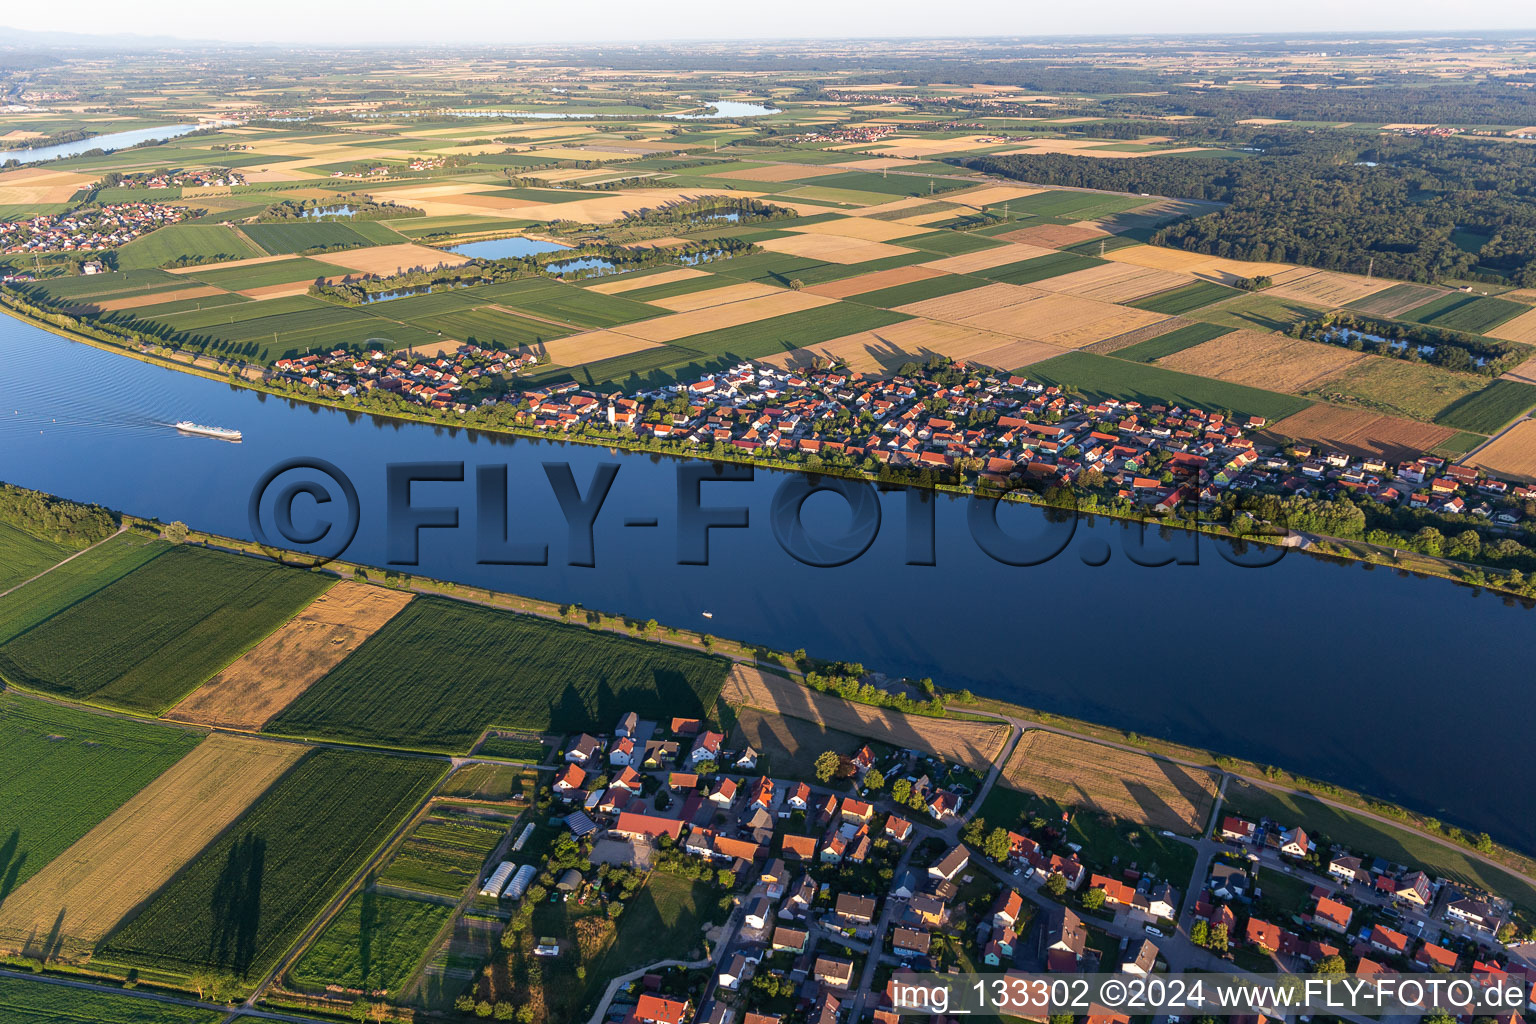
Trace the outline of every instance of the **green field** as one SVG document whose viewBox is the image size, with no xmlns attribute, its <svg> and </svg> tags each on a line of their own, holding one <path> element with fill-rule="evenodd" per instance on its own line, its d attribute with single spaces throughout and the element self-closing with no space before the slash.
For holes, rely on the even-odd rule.
<svg viewBox="0 0 1536 1024">
<path fill-rule="evenodd" d="M 93 594 L 113 581 L 169 550 L 170 545 L 136 534 L 126 533 L 115 537 L 59 566 L 0 599 L 0 646 L 27 630 Z"/>
<path fill-rule="evenodd" d="M 1320 308 L 1296 301 L 1269 297 L 1262 293 L 1244 294 L 1219 304 L 1192 311 L 1189 315 L 1194 319 L 1241 329 L 1253 329 L 1282 333 L 1292 324 L 1315 318 L 1322 312 Z"/>
<path fill-rule="evenodd" d="M 142 712 L 160 713 L 303 608 L 331 584 L 322 577 L 251 558 L 179 545 L 0 646 L 0 675 L 12 683 L 69 697 Z"/>
<path fill-rule="evenodd" d="M 1237 290 L 1210 281 L 1199 281 L 1194 283 L 1169 290 L 1129 303 L 1132 307 L 1172 315 L 1180 315 L 1238 295 Z"/>
<path fill-rule="evenodd" d="M 302 222 L 265 223 L 245 225 L 242 230 L 268 254 L 296 253 L 317 246 L 395 244 L 405 240 L 382 223 L 370 221 L 349 222 L 343 221 L 306 221 Z"/>
<path fill-rule="evenodd" d="M 533 279 L 477 288 L 482 302 L 490 302 L 539 318 L 554 320 L 575 328 L 606 328 L 633 321 L 669 314 L 668 310 L 634 301 L 619 295 L 606 295 L 565 283 L 544 279 Z"/>
<path fill-rule="evenodd" d="M 1345 844 L 1352 849 L 1395 862 L 1422 868 L 1428 873 L 1466 882 L 1509 897 L 1529 914 L 1536 912 L 1536 888 L 1505 870 L 1473 859 L 1470 853 L 1441 844 L 1422 834 L 1366 818 L 1345 809 L 1337 808 L 1304 795 L 1279 792 L 1231 778 L 1226 792 L 1225 811 L 1252 819 L 1268 816 L 1288 826 L 1303 826 L 1312 838 Z"/>
<path fill-rule="evenodd" d="M 1530 310 L 1530 306 L 1502 298 L 1474 296 L 1458 293 L 1452 293 L 1416 308 L 1402 315 L 1399 319 L 1450 329 L 1480 334 Z"/>
<path fill-rule="evenodd" d="M 215 224 L 174 224 L 154 231 L 131 241 L 117 250 L 118 266 L 126 270 L 161 266 L 183 255 L 207 258 L 226 256 L 230 259 L 243 259 L 266 255 L 258 248 L 250 244 L 229 226 Z"/>
<path fill-rule="evenodd" d="M 507 822 L 494 822 L 446 810 L 433 814 L 416 827 L 377 879 L 379 883 L 423 893 L 458 898 L 471 884 L 480 882 L 486 860 L 508 832 Z"/>
<path fill-rule="evenodd" d="M 711 356 L 728 356 L 733 362 L 740 359 L 756 359 L 844 336 L 891 325 L 909 319 L 908 315 L 850 302 L 840 302 L 835 304 L 803 310 L 772 318 L 680 338 L 675 344 L 689 350 Z"/>
<path fill-rule="evenodd" d="M 197 745 L 203 734 L 193 730 L 160 726 L 96 714 L 14 694 L 0 693 L 0 901 Z"/>
<path fill-rule="evenodd" d="M 38 290 L 57 300 L 86 302 L 175 290 L 187 287 L 187 279 L 154 268 L 75 277 L 46 279 L 31 286 L 28 290 Z"/>
<path fill-rule="evenodd" d="M 249 289 L 310 280 L 320 277 L 351 273 L 346 268 L 305 257 L 220 269 L 196 270 L 180 277 L 189 286 L 199 282 L 235 290 Z"/>
<path fill-rule="evenodd" d="M 1496 379 L 1481 390 L 1457 400 L 1442 410 L 1434 420 L 1438 423 L 1481 434 L 1491 435 L 1536 405 L 1536 386 L 1517 381 Z"/>
<path fill-rule="evenodd" d="M 1099 258 L 1060 252 L 974 272 L 979 276 L 993 281 L 1017 285 L 1024 285 L 1089 268 L 1107 262 Z"/>
<path fill-rule="evenodd" d="M 890 175 L 874 172 L 849 171 L 833 175 L 820 175 L 806 180 L 813 188 L 839 190 L 877 194 L 887 198 L 891 196 L 916 196 L 943 193 L 973 186 L 976 182 L 950 180 L 910 174 L 896 174 Z"/>
<path fill-rule="evenodd" d="M 135 1024 L 216 1024 L 226 1018 L 227 1013 L 182 1006 L 147 999 L 70 988 L 63 985 L 0 977 L 0 1024 Z"/>
<path fill-rule="evenodd" d="M 311 990 L 333 985 L 352 990 L 397 994 L 424 959 L 430 943 L 453 914 L 451 906 L 402 898 L 366 889 L 354 895 L 300 959 L 288 976 L 294 982 Z"/>
<path fill-rule="evenodd" d="M 982 286 L 984 282 L 970 276 L 945 274 L 937 277 L 881 289 L 849 297 L 846 301 L 887 309 L 907 304 L 971 289 Z"/>
<path fill-rule="evenodd" d="M 1148 363 L 1232 332 L 1234 328 L 1213 324 L 1195 323 L 1153 338 L 1115 351 L 1113 355 L 1118 358 L 1143 363 Z"/>
<path fill-rule="evenodd" d="M 1308 407 L 1311 402 L 1291 396 L 1084 352 L 1072 352 L 1016 371 L 1043 383 L 1074 387 L 1083 395 L 1096 401 L 1108 398 L 1131 399 L 1146 404 L 1194 406 L 1207 411 L 1226 410 L 1236 414 L 1261 416 L 1273 422 Z"/>
<path fill-rule="evenodd" d="M 1145 198 L 1113 195 L 1104 193 L 1052 190 L 1008 201 L 1007 207 L 1010 215 L 1028 214 L 1044 219 L 1064 218 L 1070 221 L 1090 219 L 1147 205 L 1151 200 Z M 1000 204 L 995 204 L 988 209 L 1000 210 Z"/>
<path fill-rule="evenodd" d="M 508 736 L 490 736 L 477 749 L 476 753 L 482 756 L 534 762 L 542 761 L 547 751 L 544 743 L 538 740 L 520 738 Z"/>
<path fill-rule="evenodd" d="M 448 336 L 474 342 L 480 345 L 514 349 L 525 346 L 529 347 L 574 333 L 572 329 L 507 313 L 496 309 L 485 308 L 451 311 L 419 317 L 406 321 L 422 328 L 441 331 Z"/>
<path fill-rule="evenodd" d="M 410 810 L 417 805 L 444 769 L 440 761 L 320 748 L 309 754 L 121 929 L 109 938 L 97 958 L 109 963 L 187 973 L 205 968 L 229 970 L 246 977 L 258 976 L 271 968 L 318 912 L 349 881 Z"/>
<path fill-rule="evenodd" d="M 445 599 L 418 597 L 335 669 L 312 686 L 266 728 L 287 735 L 323 736 L 446 751 L 465 751 L 488 725 L 559 731 L 600 729 L 628 709 L 650 717 L 689 715 L 706 718 L 722 684 L 728 663 L 715 657 Z"/>
<path fill-rule="evenodd" d="M 957 255 L 996 247 L 1005 243 L 971 233 L 956 231 L 934 231 L 902 240 L 903 245 L 942 255 Z"/>
<path fill-rule="evenodd" d="M 35 536 L 9 524 L 0 523 L 0 590 L 6 590 L 54 565 L 69 555 L 71 551 L 61 545 Z"/>
<path fill-rule="evenodd" d="M 1404 360 L 1378 357 L 1366 359 L 1316 387 L 1310 393 L 1334 402 L 1359 406 L 1383 413 L 1428 421 L 1434 420 L 1443 412 L 1480 391 L 1488 385 L 1487 377 L 1449 371 L 1425 363 L 1411 363 Z"/>
</svg>

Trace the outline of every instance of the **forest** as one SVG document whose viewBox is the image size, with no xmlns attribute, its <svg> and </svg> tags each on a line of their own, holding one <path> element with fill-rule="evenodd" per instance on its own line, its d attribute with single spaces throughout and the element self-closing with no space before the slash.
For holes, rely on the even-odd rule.
<svg viewBox="0 0 1536 1024">
<path fill-rule="evenodd" d="M 1495 140 L 1307 133 L 1292 129 L 1255 135 L 1253 158 L 1237 160 L 1199 160 L 1175 156 L 1125 160 L 1056 155 L 981 156 L 958 161 L 966 167 L 1032 182 L 1220 201 L 1229 205 L 1219 212 L 1166 225 L 1150 238 L 1150 242 L 1241 260 L 1285 262 L 1407 280 L 1474 279 L 1533 286 L 1536 275 L 1536 149 Z"/>
</svg>

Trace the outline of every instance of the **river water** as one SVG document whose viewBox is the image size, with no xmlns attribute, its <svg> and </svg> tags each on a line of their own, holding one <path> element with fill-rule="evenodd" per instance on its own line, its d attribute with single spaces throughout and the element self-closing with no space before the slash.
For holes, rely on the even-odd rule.
<svg viewBox="0 0 1536 1024">
<path fill-rule="evenodd" d="M 184 135 L 201 127 L 195 124 L 178 124 L 97 135 L 86 139 L 46 146 L 0 151 L 0 164 L 13 159 L 25 164 L 72 156 L 98 149 L 112 151 L 152 140 L 166 140 Z"/>
<path fill-rule="evenodd" d="M 393 462 L 465 462 L 465 482 L 416 483 L 413 506 L 457 506 L 461 528 L 421 530 L 418 572 L 816 654 L 859 660 L 867 666 L 1232 753 L 1364 790 L 1536 850 L 1531 745 L 1536 705 L 1527 695 L 1536 613 L 1512 600 L 1437 580 L 1291 553 L 1269 568 L 1239 568 L 1221 557 L 1224 542 L 1178 534 L 1182 544 L 1198 543 L 1199 565 L 1141 566 L 1126 555 L 1135 527 L 1102 518 L 1080 520 L 1061 555 L 1033 568 L 1004 565 L 983 552 L 971 535 L 964 500 L 936 498 L 934 565 L 909 565 L 908 495 L 882 493 L 879 534 L 863 556 L 839 568 L 814 568 L 786 554 L 768 520 L 774 495 L 804 478 L 760 469 L 751 482 L 705 482 L 703 506 L 746 506 L 750 526 L 709 531 L 709 565 L 680 564 L 678 469 L 696 463 L 559 442 L 501 437 L 302 405 L 94 349 L 1 316 L 0 479 L 224 534 L 251 538 L 247 501 L 261 474 L 284 459 L 306 455 L 331 461 L 352 479 L 360 498 L 360 527 L 346 557 L 378 566 L 386 562 L 385 466 Z M 480 466 L 507 467 L 511 540 L 548 544 L 548 566 L 477 564 L 476 475 Z M 543 464 L 566 464 L 584 495 L 600 462 L 620 467 L 594 527 L 593 568 L 566 565 L 573 545 Z M 847 529 L 849 509 L 835 494 L 816 494 L 802 508 L 811 536 L 832 536 Z M 1000 524 L 1017 537 L 1046 537 L 1045 513 L 1025 507 L 1005 510 Z M 169 425 L 184 419 L 243 430 L 239 445 L 180 434 Z M 329 511 L 301 496 L 293 516 L 301 530 Z M 625 526 L 631 519 L 655 519 L 657 526 Z"/>
</svg>

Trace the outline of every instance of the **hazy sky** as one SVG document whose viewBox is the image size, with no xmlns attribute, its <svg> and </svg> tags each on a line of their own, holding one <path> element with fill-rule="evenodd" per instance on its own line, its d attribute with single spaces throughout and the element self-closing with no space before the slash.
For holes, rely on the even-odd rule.
<svg viewBox="0 0 1536 1024">
<path fill-rule="evenodd" d="M 67 4 L 12 3 L 0 17 L 0 23 L 22 29 L 101 33 L 165 34 L 179 37 L 256 42 L 376 43 L 383 42 L 452 43 L 599 42 L 747 38 L 825 38 L 885 36 L 961 36 L 1224 32 L 1485 30 L 1536 28 L 1536 9 L 1524 0 L 1487 0 L 1474 4 L 1447 4 L 1440 0 L 1288 0 L 1282 3 L 1245 3 L 1232 0 L 1097 0 L 1069 3 L 1028 0 L 972 0 L 948 5 L 927 0 L 581 0 L 574 2 L 511 2 L 492 0 L 366 0 L 352 4 L 325 4 L 302 0 L 266 0 L 260 4 L 175 0 L 128 4 L 120 0 L 73 0 Z"/>
</svg>

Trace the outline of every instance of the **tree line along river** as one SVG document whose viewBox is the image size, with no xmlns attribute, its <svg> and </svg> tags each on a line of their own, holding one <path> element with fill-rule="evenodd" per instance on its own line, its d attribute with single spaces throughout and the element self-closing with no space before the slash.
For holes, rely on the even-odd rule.
<svg viewBox="0 0 1536 1024">
<path fill-rule="evenodd" d="M 609 611 L 867 666 L 1251 759 L 1360 790 L 1536 850 L 1530 743 L 1536 706 L 1525 691 L 1536 635 L 1532 611 L 1503 596 L 1376 567 L 1291 553 L 1263 569 L 1232 564 L 1229 542 L 1180 533 L 1167 540 L 1151 530 L 1141 551 L 1137 526 L 1100 517 L 1053 523 L 1036 507 L 1005 508 L 998 521 L 1007 534 L 1040 551 L 1065 543 L 1059 555 L 1031 567 L 1002 564 L 979 546 L 966 500 L 941 495 L 913 505 L 903 490 L 878 494 L 879 524 L 866 551 L 846 565 L 818 569 L 787 554 L 771 522 L 775 499 L 794 506 L 801 475 L 757 469 L 750 482 L 706 482 L 698 487 L 701 507 L 745 507 L 748 526 L 708 530 L 708 564 L 696 564 L 698 528 L 679 529 L 679 472 L 696 461 L 391 420 L 299 403 L 98 350 L 0 315 L 0 357 L 6 388 L 0 412 L 0 480 L 226 535 L 251 539 L 248 499 L 265 472 L 294 457 L 319 458 L 337 466 L 355 484 L 360 515 L 346 558 L 383 567 L 390 554 L 385 478 L 392 463 L 463 463 L 463 481 L 419 481 L 409 490 L 412 507 L 456 508 L 459 527 L 419 531 L 419 564 L 403 571 Z M 601 463 L 618 467 L 592 531 L 591 567 L 568 564 L 574 550 L 548 464 L 587 495 Z M 495 467 L 506 467 L 507 521 L 490 523 L 496 544 L 548 545 L 547 565 L 485 564 L 478 536 L 477 482 L 500 481 Z M 850 506 L 836 494 L 816 493 L 803 502 L 801 547 L 832 544 L 851 529 Z M 239 428 L 245 439 L 236 445 L 176 431 L 179 420 Z M 300 534 L 336 511 L 299 494 L 292 507 Z M 1171 544 L 1198 564 L 1145 565 Z M 925 554 L 924 509 L 932 510 L 932 559 Z"/>
</svg>

